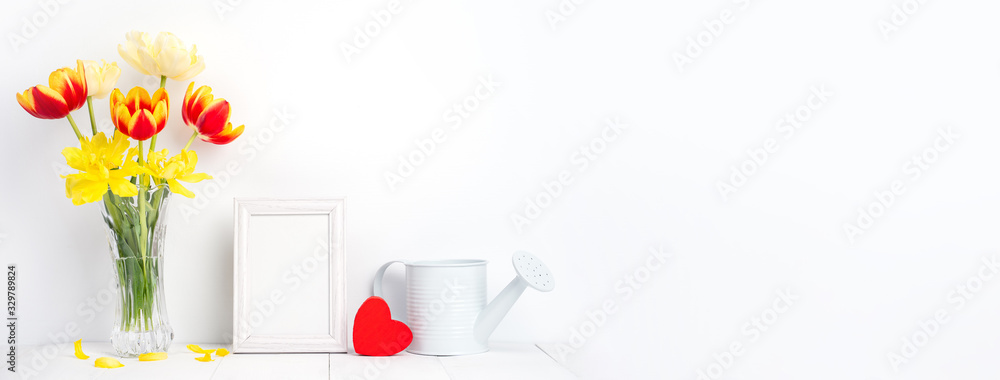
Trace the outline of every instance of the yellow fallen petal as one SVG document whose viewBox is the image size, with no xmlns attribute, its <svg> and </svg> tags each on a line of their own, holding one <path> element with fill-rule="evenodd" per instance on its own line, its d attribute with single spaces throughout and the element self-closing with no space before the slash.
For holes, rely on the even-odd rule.
<svg viewBox="0 0 1000 380">
<path fill-rule="evenodd" d="M 204 362 L 209 362 L 215 360 L 211 358 L 211 353 L 206 353 L 204 357 L 195 358 L 196 360 Z"/>
<path fill-rule="evenodd" d="M 155 361 L 167 359 L 167 352 L 153 352 L 139 355 L 138 360 L 141 361 Z"/>
<path fill-rule="evenodd" d="M 82 339 L 81 339 L 74 342 L 75 354 L 75 355 L 78 359 L 85 360 L 89 358 L 89 356 L 85 354 L 82 350 Z"/>
<path fill-rule="evenodd" d="M 216 351 L 216 355 L 221 357 L 229 354 L 229 352 L 228 350 L 224 348 L 221 348 Z"/>
<path fill-rule="evenodd" d="M 116 359 L 108 357 L 102 357 L 95 360 L 95 367 L 102 368 L 116 368 L 123 367 L 123 364 Z"/>
<path fill-rule="evenodd" d="M 205 353 L 205 349 L 204 351 L 200 346 L 194 344 L 190 344 L 186 346 L 186 347 L 193 352 L 198 353 Z"/>
</svg>

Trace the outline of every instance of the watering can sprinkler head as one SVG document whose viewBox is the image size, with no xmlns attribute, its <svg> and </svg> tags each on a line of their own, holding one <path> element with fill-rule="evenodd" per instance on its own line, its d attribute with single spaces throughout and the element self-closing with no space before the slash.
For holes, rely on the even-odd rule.
<svg viewBox="0 0 1000 380">
<path fill-rule="evenodd" d="M 542 261 L 530 253 L 523 251 L 516 251 L 512 258 L 512 262 L 518 277 L 512 281 L 520 281 L 533 288 L 542 292 L 548 292 L 554 289 L 554 279 L 550 271 Z"/>
<path fill-rule="evenodd" d="M 527 287 L 531 287 L 542 292 L 548 292 L 554 289 L 554 279 L 550 271 L 542 261 L 530 253 L 523 251 L 516 251 L 511 259 L 517 275 L 478 315 L 474 328 L 474 337 L 485 344 L 489 337 Z"/>
</svg>

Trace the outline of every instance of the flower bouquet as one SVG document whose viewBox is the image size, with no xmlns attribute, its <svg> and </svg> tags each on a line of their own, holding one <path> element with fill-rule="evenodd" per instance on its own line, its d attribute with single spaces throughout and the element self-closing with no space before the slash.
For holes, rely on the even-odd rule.
<svg viewBox="0 0 1000 380">
<path fill-rule="evenodd" d="M 118 46 L 119 55 L 139 73 L 159 77 L 160 87 L 151 95 L 144 87 L 136 86 L 124 94 L 115 86 L 122 72 L 116 63 L 77 60 L 75 68 L 60 68 L 49 75 L 48 86 L 36 85 L 16 95 L 17 101 L 32 116 L 43 119 L 68 119 L 80 147 L 67 147 L 62 152 L 68 164 L 77 173 L 65 175 L 66 195 L 75 206 L 100 201 L 118 286 L 116 317 L 111 337 L 113 347 L 124 358 L 152 352 L 165 352 L 174 335 L 166 314 L 163 287 L 163 256 L 167 204 L 174 193 L 190 198 L 195 195 L 180 183 L 195 183 L 212 177 L 194 171 L 199 158 L 190 145 L 197 139 L 217 145 L 229 144 L 243 133 L 244 126 L 232 127 L 230 102 L 213 96 L 209 86 L 194 87 L 193 81 L 188 85 L 181 111 L 183 122 L 194 131 L 181 152 L 171 157 L 168 149 L 156 150 L 157 135 L 165 129 L 170 111 L 170 98 L 165 88 L 166 80 L 188 81 L 205 69 L 204 61 L 193 44 L 189 50 L 174 34 L 162 32 L 153 39 L 145 33 L 134 31 L 127 34 L 127 43 Z M 97 130 L 93 101 L 109 97 L 110 117 L 116 129 L 110 137 Z M 91 136 L 82 134 L 71 114 L 85 105 L 89 108 Z"/>
</svg>

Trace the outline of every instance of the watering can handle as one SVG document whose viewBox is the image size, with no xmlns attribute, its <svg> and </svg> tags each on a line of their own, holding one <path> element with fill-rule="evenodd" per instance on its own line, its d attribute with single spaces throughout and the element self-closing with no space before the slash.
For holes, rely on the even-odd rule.
<svg viewBox="0 0 1000 380">
<path fill-rule="evenodd" d="M 403 261 L 396 260 L 385 263 L 376 272 L 373 284 L 373 290 L 374 296 L 378 297 L 382 297 L 382 282 L 386 269 L 393 264 L 398 263 L 406 263 Z"/>
</svg>

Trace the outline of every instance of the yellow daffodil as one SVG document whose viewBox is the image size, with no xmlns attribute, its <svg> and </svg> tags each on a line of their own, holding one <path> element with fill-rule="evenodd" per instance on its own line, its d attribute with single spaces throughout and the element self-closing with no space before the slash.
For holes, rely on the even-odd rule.
<svg viewBox="0 0 1000 380">
<path fill-rule="evenodd" d="M 100 62 L 94 61 L 86 60 L 83 61 L 85 72 L 85 78 L 87 82 L 88 96 L 100 99 L 107 97 L 115 87 L 121 73 L 120 69 L 115 62 L 108 63 L 102 59 Z"/>
<path fill-rule="evenodd" d="M 167 359 L 168 356 L 166 352 L 153 352 L 139 355 L 138 360 L 141 361 L 155 361 Z"/>
<path fill-rule="evenodd" d="M 81 339 L 74 342 L 74 353 L 77 358 L 82 360 L 86 360 L 90 357 L 84 353 L 82 349 L 82 339 Z"/>
<path fill-rule="evenodd" d="M 230 353 L 227 349 L 223 348 L 221 348 L 216 351 L 216 355 L 222 357 L 227 355 Z"/>
<path fill-rule="evenodd" d="M 95 367 L 102 368 L 118 368 L 125 366 L 121 362 L 116 359 L 109 357 L 102 357 L 95 360 Z"/>
<path fill-rule="evenodd" d="M 136 186 L 129 182 L 129 178 L 143 171 L 131 158 L 139 153 L 134 149 L 130 150 L 127 157 L 125 153 L 130 146 L 126 136 L 117 133 L 113 139 L 107 139 L 103 132 L 90 139 L 84 138 L 80 140 L 81 148 L 70 147 L 66 148 L 62 152 L 69 166 L 79 171 L 79 173 L 61 176 L 66 179 L 66 195 L 75 205 L 79 205 L 100 200 L 109 188 L 114 194 L 124 197 L 129 197 L 137 195 Z"/>
<path fill-rule="evenodd" d="M 182 150 L 180 154 L 167 159 L 168 151 L 165 149 L 158 152 L 151 152 L 148 156 L 145 170 L 158 181 L 157 183 L 167 183 L 171 191 L 189 198 L 193 198 L 195 194 L 181 185 L 179 181 L 191 183 L 196 183 L 206 179 L 211 179 L 212 177 L 204 173 L 194 173 L 195 168 L 198 160 L 196 152 L 191 150 Z"/>
<path fill-rule="evenodd" d="M 206 356 L 194 358 L 199 361 L 206 362 L 214 361 L 215 360 L 211 357 L 211 353 L 207 353 L 204 355 Z"/>
<path fill-rule="evenodd" d="M 197 55 L 197 47 L 193 44 L 189 50 L 179 38 L 168 32 L 160 32 L 153 40 L 146 32 L 132 31 L 126 34 L 127 41 L 125 45 L 118 45 L 118 52 L 125 61 L 134 68 L 145 75 L 164 76 L 179 81 L 189 80 L 205 69 L 204 57 Z"/>
</svg>

